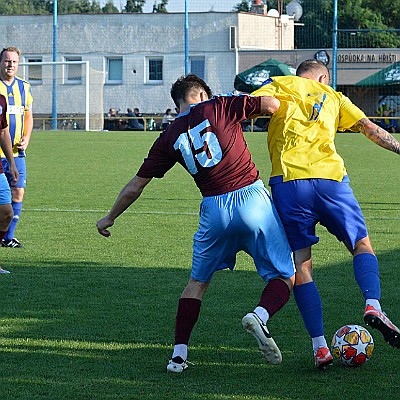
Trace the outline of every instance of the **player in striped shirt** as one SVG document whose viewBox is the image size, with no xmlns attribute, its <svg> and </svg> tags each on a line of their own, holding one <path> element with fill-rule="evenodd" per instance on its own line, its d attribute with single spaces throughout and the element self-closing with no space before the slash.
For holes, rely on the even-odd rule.
<svg viewBox="0 0 400 400">
<path fill-rule="evenodd" d="M 10 174 L 12 178 L 11 184 L 15 184 L 18 180 L 18 171 L 14 161 L 13 151 L 7 122 L 7 103 L 5 97 L 0 94 L 0 147 L 8 161 Z M 4 238 L 6 232 L 13 217 L 13 212 L 11 204 L 11 190 L 7 179 L 3 171 L 2 165 L 0 163 L 0 241 Z M 0 267 L 0 274 L 8 274 L 9 271 Z"/>
<path fill-rule="evenodd" d="M 33 102 L 30 83 L 16 76 L 18 69 L 20 58 L 20 49 L 13 47 L 7 47 L 2 50 L 0 54 L 0 93 L 5 96 L 8 106 L 7 119 L 13 147 L 14 158 L 19 172 L 19 181 L 11 188 L 12 194 L 12 205 L 14 216 L 6 235 L 1 243 L 3 247 L 19 248 L 24 246 L 14 237 L 16 226 L 19 220 L 22 209 L 22 204 L 26 183 L 26 170 L 25 151 L 29 144 L 33 127 L 32 101 Z M 11 183 L 12 177 L 9 171 L 9 165 L 3 151 L 1 156 L 3 167 L 7 178 Z"/>
</svg>

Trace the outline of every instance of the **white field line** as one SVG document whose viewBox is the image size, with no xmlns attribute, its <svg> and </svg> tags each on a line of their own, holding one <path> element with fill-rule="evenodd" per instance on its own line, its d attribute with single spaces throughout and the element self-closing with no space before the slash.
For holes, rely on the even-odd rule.
<svg viewBox="0 0 400 400">
<path fill-rule="evenodd" d="M 70 213 L 104 213 L 102 214 L 108 213 L 109 210 L 80 209 L 70 209 L 48 208 L 24 208 L 23 212 L 47 212 Z M 162 211 L 143 211 L 127 210 L 123 213 L 140 214 L 171 215 L 198 215 L 198 212 L 184 212 Z M 364 216 L 365 219 L 372 220 L 400 220 L 400 217 L 374 217 Z"/>
<path fill-rule="evenodd" d="M 108 213 L 109 210 L 105 210 L 83 209 L 70 209 L 48 208 L 24 208 L 24 212 L 48 212 L 71 213 L 104 213 L 102 214 Z M 123 213 L 142 214 L 149 214 L 172 215 L 198 215 L 198 212 L 177 212 L 151 211 L 141 211 L 127 210 Z"/>
</svg>

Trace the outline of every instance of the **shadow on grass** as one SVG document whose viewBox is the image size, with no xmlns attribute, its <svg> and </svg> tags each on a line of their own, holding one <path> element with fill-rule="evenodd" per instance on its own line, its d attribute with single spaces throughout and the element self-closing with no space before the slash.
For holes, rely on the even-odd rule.
<svg viewBox="0 0 400 400">
<path fill-rule="evenodd" d="M 372 360 L 362 368 L 351 370 L 336 365 L 326 372 L 316 371 L 313 365 L 310 342 L 293 300 L 269 322 L 269 327 L 283 353 L 283 363 L 278 366 L 266 365 L 258 353 L 254 339 L 242 330 L 240 322 L 242 316 L 257 304 L 263 285 L 255 271 L 242 271 L 239 266 L 235 272 L 224 271 L 218 272 L 204 300 L 200 318 L 192 337 L 189 358 L 194 364 L 182 375 L 166 374 L 165 367 L 172 350 L 174 323 L 177 301 L 189 275 L 189 271 L 182 269 L 154 269 L 113 267 L 90 263 L 73 264 L 52 262 L 36 264 L 16 264 L 11 275 L 1 277 L 2 303 L 0 334 L 0 398 L 9 400 L 40 399 L 200 399 L 340 399 L 344 396 L 362 394 L 363 399 L 374 399 L 399 387 L 400 377 L 399 351 L 388 347 L 377 333 L 373 331 L 376 347 Z M 326 335 L 328 340 L 335 330 L 347 323 L 362 324 L 363 299 L 355 283 L 350 261 L 327 266 L 316 271 L 315 278 L 323 300 Z M 383 300 L 390 316 L 397 317 L 400 272 L 398 267 L 400 254 L 398 250 L 380 254 Z M 365 384 L 373 382 L 366 391 Z"/>
</svg>

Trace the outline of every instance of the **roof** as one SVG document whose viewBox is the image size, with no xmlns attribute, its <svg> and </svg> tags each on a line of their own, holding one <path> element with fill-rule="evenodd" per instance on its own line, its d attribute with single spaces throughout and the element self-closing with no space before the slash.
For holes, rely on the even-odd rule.
<svg viewBox="0 0 400 400">
<path fill-rule="evenodd" d="M 379 86 L 396 85 L 400 84 L 400 62 L 395 62 L 387 67 L 371 75 L 356 83 L 355 86 Z"/>
<path fill-rule="evenodd" d="M 296 69 L 286 64 L 271 58 L 247 70 L 242 72 L 235 77 L 234 85 L 235 89 L 246 93 L 250 93 L 262 86 L 265 81 L 271 77 L 276 76 L 295 75 Z"/>
</svg>

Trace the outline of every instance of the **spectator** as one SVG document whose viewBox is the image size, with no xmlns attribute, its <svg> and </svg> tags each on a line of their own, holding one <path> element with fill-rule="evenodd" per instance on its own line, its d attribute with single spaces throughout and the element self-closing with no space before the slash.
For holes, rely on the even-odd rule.
<svg viewBox="0 0 400 400">
<path fill-rule="evenodd" d="M 130 130 L 134 130 L 134 121 L 136 120 L 132 119 L 136 116 L 131 108 L 127 108 L 127 117 L 129 118 L 127 122 L 127 129 Z"/>
<path fill-rule="evenodd" d="M 393 114 L 393 110 L 390 107 L 388 103 L 382 102 L 377 111 L 377 115 L 383 119 L 377 119 L 377 125 L 391 133 L 395 133 L 396 131 L 396 123 L 394 119 L 390 118 Z"/>
<path fill-rule="evenodd" d="M 163 130 L 166 129 L 171 122 L 174 121 L 175 118 L 171 115 L 171 110 L 169 107 L 165 112 L 165 113 L 162 120 L 162 128 Z"/>
<path fill-rule="evenodd" d="M 132 126 L 134 130 L 144 130 L 144 119 L 142 118 L 142 114 L 140 113 L 139 108 L 134 108 L 134 117 L 135 117 L 132 121 Z"/>
<path fill-rule="evenodd" d="M 115 109 L 116 108 L 110 108 L 107 114 L 106 115 L 104 126 L 104 129 L 107 130 L 117 130 L 117 115 Z"/>
</svg>

